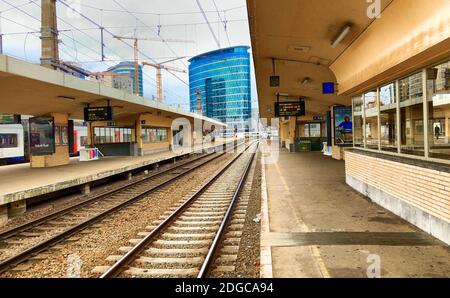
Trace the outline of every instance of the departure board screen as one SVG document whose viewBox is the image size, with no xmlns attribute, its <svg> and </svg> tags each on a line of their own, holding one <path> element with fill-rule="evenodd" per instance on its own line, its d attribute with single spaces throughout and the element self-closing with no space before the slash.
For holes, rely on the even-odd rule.
<svg viewBox="0 0 450 298">
<path fill-rule="evenodd" d="M 297 101 L 295 102 L 276 102 L 275 105 L 275 117 L 300 116 L 306 116 L 305 103 L 304 101 Z"/>
<path fill-rule="evenodd" d="M 90 107 L 84 109 L 84 120 L 87 121 L 111 121 L 113 120 L 113 116 L 112 107 Z"/>
</svg>

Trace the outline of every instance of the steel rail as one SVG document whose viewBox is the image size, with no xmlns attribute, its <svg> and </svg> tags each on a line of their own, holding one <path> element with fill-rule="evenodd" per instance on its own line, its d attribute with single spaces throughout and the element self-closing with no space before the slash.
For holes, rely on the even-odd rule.
<svg viewBox="0 0 450 298">
<path fill-rule="evenodd" d="M 123 256 L 117 261 L 106 271 L 99 278 L 112 278 L 116 277 L 122 273 L 124 268 L 128 267 L 149 244 L 165 229 L 170 226 L 171 223 L 196 200 L 216 181 L 250 148 L 253 143 L 248 146 L 245 149 L 229 162 L 217 173 L 210 179 L 198 190 L 187 200 L 181 205 L 162 222 L 156 227 L 145 237 Z"/>
<path fill-rule="evenodd" d="M 183 167 L 190 163 L 203 159 L 214 154 L 213 152 L 185 162 L 180 163 L 173 167 L 168 168 L 157 172 L 143 178 L 107 191 L 97 194 L 91 198 L 64 209 L 60 210 L 54 212 L 18 226 L 5 231 L 0 233 L 0 241 L 5 240 L 22 232 L 26 231 L 35 227 L 43 223 L 54 219 L 76 210 L 82 207 L 90 204 L 105 197 L 115 194 L 128 188 L 149 180 L 163 175 L 178 168 Z"/>
<path fill-rule="evenodd" d="M 233 194 L 233 196 L 229 206 L 222 221 L 214 239 L 210 247 L 206 257 L 196 278 L 204 278 L 208 273 L 213 262 L 215 254 L 219 246 L 229 220 L 232 214 L 234 208 L 244 186 L 246 180 L 250 171 L 251 166 L 253 162 L 257 151 L 259 147 L 259 143 L 258 142 L 255 152 L 252 153 L 252 156 L 247 164 L 243 174 Z"/>
<path fill-rule="evenodd" d="M 7 259 L 0 262 L 0 274 L 6 271 L 10 268 L 16 266 L 26 260 L 52 246 L 70 237 L 115 212 L 129 205 L 134 203 L 165 186 L 212 161 L 228 153 L 225 151 L 217 156 L 174 176 L 169 179 L 162 182 L 140 194 L 136 195 L 125 201 L 115 206 L 68 229 L 25 250 Z M 169 170 L 173 171 L 174 167 Z M 197 161 L 202 158 L 194 160 Z M 182 165 L 186 167 L 186 164 Z"/>
</svg>

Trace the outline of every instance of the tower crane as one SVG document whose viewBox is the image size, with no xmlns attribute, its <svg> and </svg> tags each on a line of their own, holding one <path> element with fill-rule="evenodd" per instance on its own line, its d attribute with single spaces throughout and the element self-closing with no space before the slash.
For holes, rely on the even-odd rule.
<svg viewBox="0 0 450 298">
<path fill-rule="evenodd" d="M 181 57 L 174 59 L 170 60 L 160 63 L 153 63 L 143 62 L 142 65 L 145 66 L 150 66 L 155 68 L 156 70 L 157 95 L 157 99 L 159 102 L 163 102 L 164 100 L 162 81 L 162 70 L 173 71 L 183 73 L 187 73 L 187 71 L 186 70 L 170 66 L 164 65 L 164 64 L 185 58 L 186 57 Z"/>
<path fill-rule="evenodd" d="M 134 65 L 135 63 L 134 78 L 135 82 L 134 83 L 136 87 L 135 90 L 135 94 L 138 95 L 140 94 L 139 77 L 139 51 L 138 42 L 141 40 L 151 41 L 166 42 L 188 43 L 194 43 L 196 42 L 191 40 L 171 39 L 164 39 L 159 37 L 157 38 L 141 38 L 125 36 L 114 36 L 115 39 L 122 40 L 133 40 L 134 42 Z"/>
</svg>

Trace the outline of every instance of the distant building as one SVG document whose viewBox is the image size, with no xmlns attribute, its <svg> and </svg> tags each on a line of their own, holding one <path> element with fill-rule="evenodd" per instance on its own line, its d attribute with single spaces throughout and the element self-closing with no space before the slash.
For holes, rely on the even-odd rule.
<svg viewBox="0 0 450 298">
<path fill-rule="evenodd" d="M 249 47 L 245 46 L 238 46 L 217 50 L 199 55 L 189 60 L 190 102 L 190 108 L 191 112 L 196 112 L 199 110 L 197 97 L 199 89 L 200 93 L 201 110 L 203 115 L 227 123 L 229 128 L 233 129 L 237 127 L 238 131 L 244 131 L 249 124 L 249 120 L 251 116 L 251 96 L 250 73 L 250 62 Z"/>
<path fill-rule="evenodd" d="M 135 83 L 135 63 L 133 62 L 122 62 L 117 65 L 110 68 L 106 71 L 121 74 L 127 74 L 130 79 L 131 77 L 132 83 L 132 93 L 135 93 L 136 88 Z M 141 65 L 139 65 L 138 77 L 139 85 L 139 96 L 143 96 L 144 92 L 143 91 L 143 70 Z M 117 76 L 119 77 L 114 77 L 118 82 L 122 79 L 117 79 L 120 78 L 124 78 L 121 76 Z M 113 86 L 114 88 L 114 84 L 113 82 Z M 120 85 L 119 82 L 118 85 Z"/>
<path fill-rule="evenodd" d="M 128 93 L 133 94 L 134 90 L 133 85 L 133 80 L 131 77 L 127 76 L 110 76 L 104 75 L 106 76 L 101 76 L 99 79 L 104 85 L 125 91 Z"/>
</svg>

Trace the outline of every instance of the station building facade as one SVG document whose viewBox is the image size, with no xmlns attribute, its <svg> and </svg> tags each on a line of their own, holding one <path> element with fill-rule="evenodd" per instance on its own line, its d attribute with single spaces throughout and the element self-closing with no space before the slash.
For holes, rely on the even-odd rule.
<svg viewBox="0 0 450 298">
<path fill-rule="evenodd" d="M 191 112 L 200 112 L 197 101 L 198 91 L 200 94 L 201 113 L 205 116 L 216 119 L 227 124 L 229 129 L 237 128 L 239 131 L 243 131 L 249 124 L 249 120 L 251 117 L 251 97 L 250 74 L 250 62 L 249 47 L 245 46 L 237 46 L 210 52 L 194 57 L 189 60 L 190 100 L 190 108 Z"/>
</svg>

